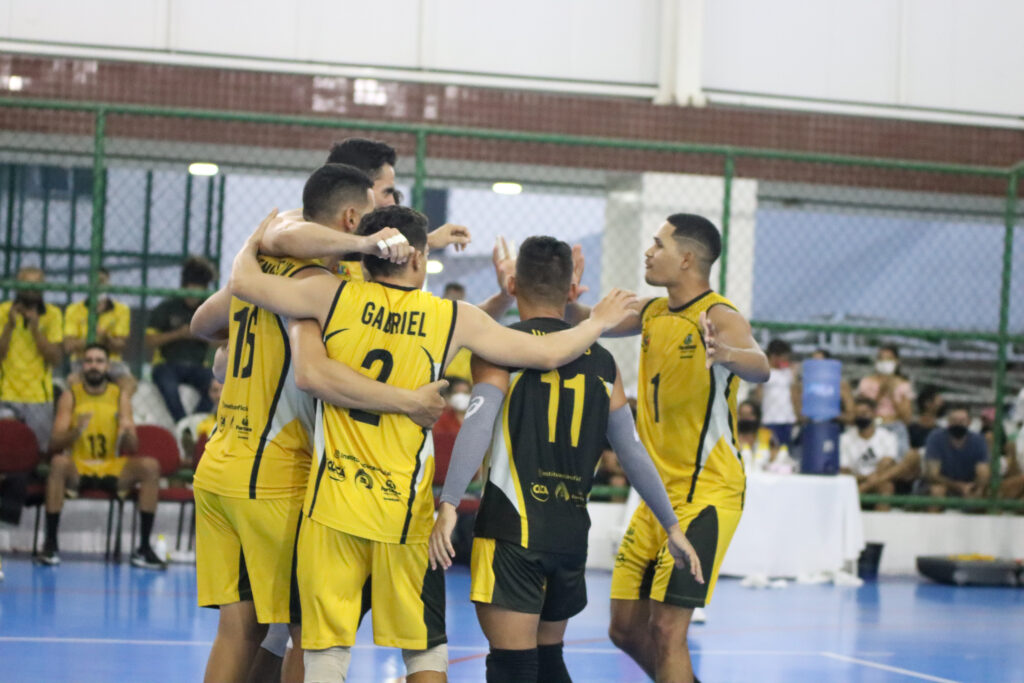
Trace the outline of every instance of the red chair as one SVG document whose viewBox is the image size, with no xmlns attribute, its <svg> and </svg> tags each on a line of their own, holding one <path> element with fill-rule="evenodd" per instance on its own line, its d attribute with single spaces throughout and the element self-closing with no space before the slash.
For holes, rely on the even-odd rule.
<svg viewBox="0 0 1024 683">
<path fill-rule="evenodd" d="M 31 429 L 21 421 L 3 418 L 0 422 L 0 474 L 24 474 L 32 477 L 39 463 L 39 451 L 37 439 Z M 45 484 L 33 477 L 27 487 L 25 504 L 26 508 L 34 505 L 37 509 L 33 542 L 33 554 L 37 549 L 37 541 L 40 522 L 40 511 L 45 501 Z"/>
<path fill-rule="evenodd" d="M 137 427 L 139 455 L 153 457 L 159 464 L 161 478 L 173 477 L 182 471 L 179 446 L 173 434 L 163 427 L 156 425 L 141 425 Z M 158 501 L 180 503 L 176 548 L 179 549 L 183 530 L 186 505 L 192 504 L 194 510 L 194 497 L 192 489 L 185 486 L 170 486 L 159 490 Z M 136 523 L 136 515 L 132 517 L 132 542 L 134 547 Z"/>
</svg>

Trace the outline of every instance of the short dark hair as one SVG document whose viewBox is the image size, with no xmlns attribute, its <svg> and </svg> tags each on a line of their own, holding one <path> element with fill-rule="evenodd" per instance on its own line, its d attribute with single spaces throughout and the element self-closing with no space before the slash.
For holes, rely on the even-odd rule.
<svg viewBox="0 0 1024 683">
<path fill-rule="evenodd" d="M 883 344 L 878 347 L 878 351 L 887 350 L 891 352 L 897 359 L 900 358 L 900 354 L 899 347 L 894 344 Z"/>
<path fill-rule="evenodd" d="M 767 355 L 771 356 L 784 355 L 790 354 L 792 352 L 792 348 L 790 344 L 784 340 L 780 339 L 772 339 L 767 346 Z"/>
<path fill-rule="evenodd" d="M 210 261 L 201 256 L 189 256 L 184 262 L 182 266 L 181 277 L 181 285 L 183 288 L 193 285 L 197 285 L 203 287 L 209 287 L 215 276 L 215 270 Z"/>
<path fill-rule="evenodd" d="M 869 407 L 873 412 L 877 410 L 877 405 L 876 401 L 866 396 L 857 396 L 854 401 L 855 406 L 858 405 L 863 405 Z"/>
<path fill-rule="evenodd" d="M 969 418 L 972 413 L 971 409 L 967 404 L 963 403 L 955 403 L 948 405 L 946 413 L 947 417 L 954 411 L 961 411 L 966 412 Z"/>
<path fill-rule="evenodd" d="M 672 235 L 676 240 L 690 240 L 699 244 L 707 252 L 702 259 L 705 271 L 709 272 L 711 266 L 721 254 L 722 246 L 720 233 L 713 223 L 704 217 L 694 214 L 679 213 L 668 216 L 667 220 L 674 228 Z"/>
<path fill-rule="evenodd" d="M 565 305 L 571 285 L 573 272 L 572 251 L 568 244 L 551 236 L 532 236 L 524 241 L 517 256 L 515 273 L 517 290 L 528 300 L 558 305 Z"/>
<path fill-rule="evenodd" d="M 96 349 L 102 350 L 105 356 L 109 359 L 109 350 L 106 345 L 98 342 L 92 342 L 85 346 L 82 352 L 84 358 L 85 353 L 91 350 Z"/>
<path fill-rule="evenodd" d="M 315 221 L 331 220 L 343 205 L 350 202 L 358 202 L 366 199 L 366 191 L 372 188 L 373 183 L 367 174 L 355 167 L 343 164 L 329 163 L 319 168 L 307 179 L 303 191 L 303 215 L 306 220 Z"/>
<path fill-rule="evenodd" d="M 465 287 L 461 283 L 453 281 L 445 284 L 444 291 L 453 290 L 459 291 L 465 293 Z"/>
<path fill-rule="evenodd" d="M 824 348 L 817 348 L 812 352 L 812 356 L 815 354 L 821 354 L 823 357 L 823 359 L 832 359 L 833 355 L 828 349 Z"/>
<path fill-rule="evenodd" d="M 918 392 L 916 401 L 919 412 L 924 412 L 932 401 L 937 397 L 941 396 L 941 391 L 937 386 L 931 385 L 927 385 Z"/>
<path fill-rule="evenodd" d="M 327 159 L 326 163 L 338 163 L 350 165 L 355 167 L 372 177 L 376 176 L 385 164 L 394 166 L 396 162 L 396 153 L 393 147 L 383 142 L 364 138 L 348 138 L 333 145 Z"/>
<path fill-rule="evenodd" d="M 379 207 L 363 217 L 357 230 L 358 235 L 370 235 L 388 227 L 397 229 L 408 241 L 411 246 L 422 253 L 426 249 L 428 220 L 425 215 L 411 208 L 399 206 Z M 405 264 L 397 264 L 379 257 L 363 254 L 362 262 L 367 271 L 374 277 L 390 276 L 399 273 L 405 268 Z"/>
</svg>

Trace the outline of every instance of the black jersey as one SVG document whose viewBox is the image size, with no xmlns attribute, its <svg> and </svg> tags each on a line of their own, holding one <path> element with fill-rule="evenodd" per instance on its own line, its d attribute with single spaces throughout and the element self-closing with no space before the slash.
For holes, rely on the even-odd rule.
<svg viewBox="0 0 1024 683">
<path fill-rule="evenodd" d="M 510 383 L 490 449 L 490 466 L 475 529 L 476 536 L 505 540 L 535 551 L 585 553 L 590 522 L 586 507 L 595 471 L 605 445 L 611 391 L 617 374 L 612 354 L 596 343 L 579 358 L 552 371 L 510 369 Z M 540 335 L 569 328 L 563 320 L 538 318 L 516 323 L 511 328 Z"/>
</svg>

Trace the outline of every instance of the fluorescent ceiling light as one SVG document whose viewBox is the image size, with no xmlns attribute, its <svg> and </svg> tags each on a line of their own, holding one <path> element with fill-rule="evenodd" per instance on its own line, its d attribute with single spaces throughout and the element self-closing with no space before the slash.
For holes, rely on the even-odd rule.
<svg viewBox="0 0 1024 683">
<path fill-rule="evenodd" d="M 188 171 L 191 175 L 198 176 L 214 176 L 218 174 L 219 168 L 217 164 L 205 162 L 194 162 L 189 165 Z"/>
<path fill-rule="evenodd" d="M 492 186 L 492 190 L 496 193 L 506 195 L 517 195 L 521 193 L 523 188 L 521 184 L 513 182 L 495 182 Z"/>
<path fill-rule="evenodd" d="M 24 84 L 24 80 L 21 76 L 17 75 L 12 75 L 8 77 L 8 81 L 7 86 L 10 91 L 22 91 Z"/>
</svg>

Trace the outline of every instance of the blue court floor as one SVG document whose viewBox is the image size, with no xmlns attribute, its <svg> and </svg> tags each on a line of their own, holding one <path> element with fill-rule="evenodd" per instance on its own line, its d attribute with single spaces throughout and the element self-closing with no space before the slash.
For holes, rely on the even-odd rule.
<svg viewBox="0 0 1024 683">
<path fill-rule="evenodd" d="M 696 671 L 704 683 L 833 681 L 868 682 L 895 681 L 1024 682 L 1024 589 L 954 588 L 908 579 L 870 583 L 859 589 L 794 585 L 786 589 L 753 591 L 730 579 L 720 582 L 707 624 L 694 626 L 691 632 Z M 217 612 L 195 607 L 195 567 L 175 565 L 162 574 L 81 558 L 65 557 L 62 567 L 35 567 L 24 555 L 3 557 L 4 582 L 0 582 L 0 682 L 169 682 L 200 681 L 216 626 Z M 606 637 L 610 573 L 592 572 L 588 577 L 590 607 L 570 623 L 567 639 L 567 663 L 576 682 L 647 681 L 629 659 L 617 651 Z M 448 628 L 451 656 L 450 681 L 483 681 L 486 646 L 468 599 L 468 571 L 457 567 L 448 574 Z M 348 681 L 399 681 L 403 670 L 399 653 L 374 647 L 364 624 Z"/>
</svg>

